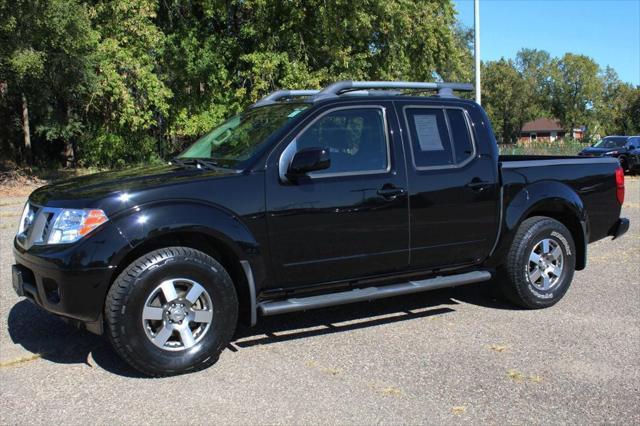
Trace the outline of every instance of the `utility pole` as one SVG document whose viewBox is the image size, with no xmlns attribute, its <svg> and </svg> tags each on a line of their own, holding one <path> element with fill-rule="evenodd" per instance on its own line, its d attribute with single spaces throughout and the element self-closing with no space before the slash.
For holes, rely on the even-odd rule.
<svg viewBox="0 0 640 426">
<path fill-rule="evenodd" d="M 479 6 L 479 0 L 474 0 L 474 39 L 475 73 L 475 99 L 478 104 L 481 104 L 481 88 L 480 55 L 480 29 Z"/>
</svg>

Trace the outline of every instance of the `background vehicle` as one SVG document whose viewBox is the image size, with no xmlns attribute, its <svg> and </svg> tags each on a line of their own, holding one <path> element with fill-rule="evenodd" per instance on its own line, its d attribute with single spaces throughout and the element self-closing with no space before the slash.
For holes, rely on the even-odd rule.
<svg viewBox="0 0 640 426">
<path fill-rule="evenodd" d="M 629 170 L 633 173 L 640 173 L 640 140 L 638 146 L 634 149 L 630 150 L 628 153 L 628 163 Z"/>
<path fill-rule="evenodd" d="M 592 157 L 607 156 L 618 158 L 624 171 L 628 171 L 630 167 L 629 160 L 630 151 L 640 148 L 640 136 L 606 136 L 592 146 L 584 149 L 578 154 L 581 156 L 588 156 Z"/>
<path fill-rule="evenodd" d="M 277 91 L 200 139 L 168 165 L 97 174 L 43 187 L 29 197 L 14 244 L 14 289 L 51 312 L 77 322 L 95 333 L 106 332 L 119 355 L 145 374 L 160 376 L 199 370 L 213 364 L 232 337 L 238 317 L 253 325 L 259 317 L 485 281 L 497 274 L 506 296 L 520 306 L 532 309 L 548 307 L 558 302 L 568 290 L 575 270 L 586 267 L 587 244 L 608 236 L 619 237 L 627 231 L 630 222 L 619 217 L 624 197 L 624 176 L 616 158 L 518 156 L 500 158 L 489 120 L 479 104 L 454 97 L 451 90 L 470 90 L 471 86 L 443 83 L 369 82 L 342 81 L 319 91 Z M 436 89 L 437 97 L 402 95 L 401 90 L 423 91 Z"/>
</svg>

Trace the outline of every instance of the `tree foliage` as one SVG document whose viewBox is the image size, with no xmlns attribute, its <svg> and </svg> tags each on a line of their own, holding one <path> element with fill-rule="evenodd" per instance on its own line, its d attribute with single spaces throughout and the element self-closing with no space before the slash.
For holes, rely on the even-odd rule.
<svg viewBox="0 0 640 426">
<path fill-rule="evenodd" d="M 22 94 L 26 96 L 36 155 L 41 162 L 54 157 L 62 150 L 67 164 L 117 166 L 169 155 L 235 112 L 276 88 L 317 88 L 339 79 L 469 80 L 470 54 L 463 30 L 456 26 L 456 13 L 451 0 L 414 1 L 410 0 L 292 0 L 276 2 L 267 0 L 0 0 L 0 36 L 1 40 L 0 81 L 2 85 L 0 142 L 3 156 L 19 160 L 24 132 Z"/>
<path fill-rule="evenodd" d="M 338 79 L 472 81 L 472 31 L 458 25 L 452 0 L 161 0 L 0 0 L 0 153 L 3 161 L 57 165 L 118 166 L 166 158 L 200 135 L 270 91 L 280 88 L 318 88 Z M 501 141 L 513 141 L 523 121 L 543 115 L 555 116 L 568 125 L 584 124 L 603 133 L 638 131 L 639 89 L 619 81 L 612 69 L 603 71 L 588 57 L 568 54 L 558 59 L 541 50 L 523 49 L 515 59 L 484 63 L 484 102 Z"/>
<path fill-rule="evenodd" d="M 498 140 L 502 142 L 512 142 L 519 132 L 524 122 L 532 115 L 530 108 L 532 97 L 531 87 L 517 70 L 513 61 L 502 59 L 498 61 L 487 63 L 483 68 L 484 77 L 483 84 L 483 102 L 486 111 L 490 118 Z"/>
<path fill-rule="evenodd" d="M 640 88 L 621 81 L 615 71 L 607 66 L 603 71 L 594 60 L 586 56 L 568 53 L 560 58 L 552 58 L 548 52 L 532 49 L 522 49 L 517 55 L 515 61 L 502 59 L 483 63 L 483 104 L 493 124 L 497 139 L 503 143 L 511 143 L 516 141 L 523 123 L 541 117 L 557 118 L 565 128 L 570 129 L 582 126 L 586 127 L 588 138 L 610 134 L 640 134 L 640 112 L 637 106 L 637 100 L 640 96 Z"/>
</svg>

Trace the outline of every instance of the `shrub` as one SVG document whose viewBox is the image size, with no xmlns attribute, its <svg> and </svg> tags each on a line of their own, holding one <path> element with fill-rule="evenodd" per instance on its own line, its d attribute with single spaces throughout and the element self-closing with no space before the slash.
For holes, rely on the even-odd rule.
<svg viewBox="0 0 640 426">
<path fill-rule="evenodd" d="M 570 155 L 568 156 L 576 155 L 584 148 L 586 144 L 580 140 L 569 138 L 564 138 L 553 142 L 547 141 L 537 141 L 529 143 L 507 144 L 499 144 L 499 150 L 501 155 Z"/>
</svg>

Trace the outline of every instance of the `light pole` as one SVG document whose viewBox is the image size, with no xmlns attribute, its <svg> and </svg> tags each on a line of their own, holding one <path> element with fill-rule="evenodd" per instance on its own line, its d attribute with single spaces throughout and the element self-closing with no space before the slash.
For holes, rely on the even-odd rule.
<svg viewBox="0 0 640 426">
<path fill-rule="evenodd" d="M 480 29 L 479 6 L 479 0 L 474 0 L 474 39 L 475 73 L 475 98 L 477 103 L 481 105 L 481 88 L 480 55 Z"/>
</svg>

